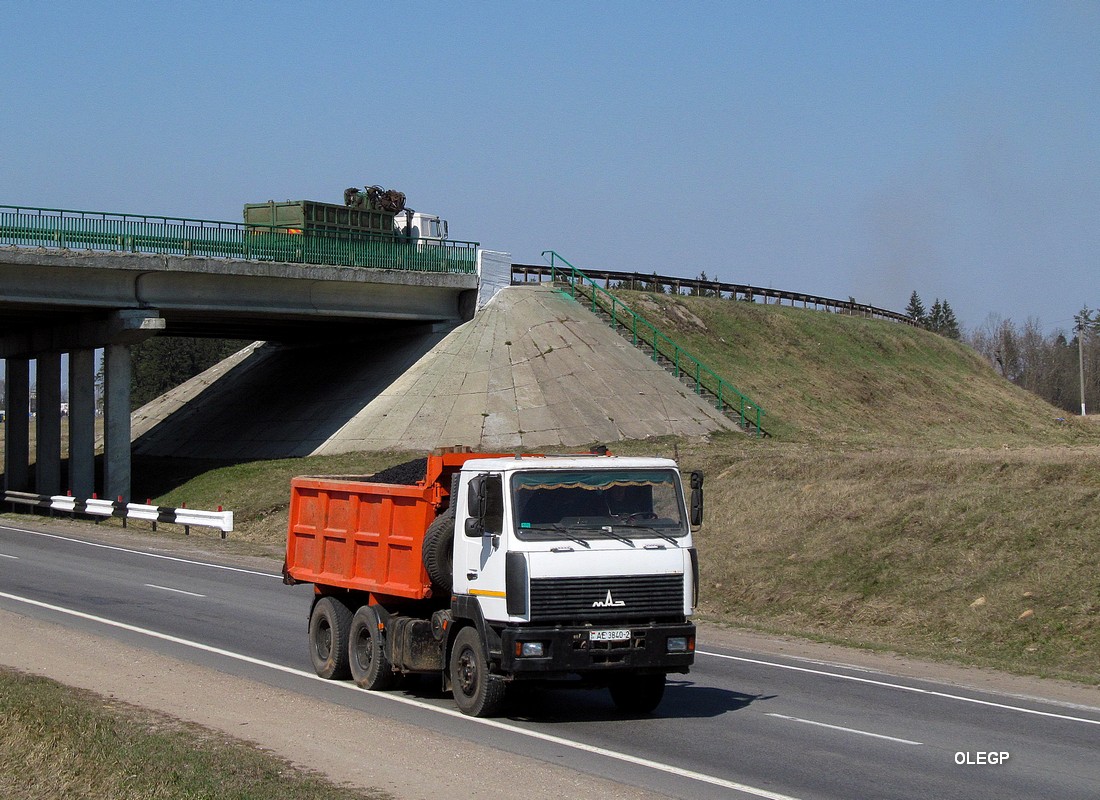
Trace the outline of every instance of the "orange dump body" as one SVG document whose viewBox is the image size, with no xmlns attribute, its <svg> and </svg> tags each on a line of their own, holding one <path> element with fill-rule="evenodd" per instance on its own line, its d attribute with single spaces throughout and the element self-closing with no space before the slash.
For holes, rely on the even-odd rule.
<svg viewBox="0 0 1100 800">
<path fill-rule="evenodd" d="M 374 483 L 359 478 L 339 477 L 299 477 L 292 480 L 285 573 L 296 582 L 368 592 L 378 596 L 417 600 L 432 597 L 431 582 L 422 561 L 423 536 L 450 492 L 451 476 L 469 459 L 501 457 L 497 454 L 449 453 L 428 456 L 425 478 L 414 486 Z"/>
</svg>

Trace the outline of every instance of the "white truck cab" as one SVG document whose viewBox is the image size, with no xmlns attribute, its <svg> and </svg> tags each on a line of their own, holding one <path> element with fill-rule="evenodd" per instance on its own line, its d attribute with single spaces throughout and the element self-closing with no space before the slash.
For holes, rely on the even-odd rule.
<svg viewBox="0 0 1100 800">
<path fill-rule="evenodd" d="M 687 672 L 694 655 L 695 627 L 690 621 L 697 598 L 698 565 L 691 532 L 691 518 L 675 462 L 667 459 L 598 456 L 518 457 L 468 460 L 462 468 L 455 514 L 452 606 L 457 614 L 476 621 L 486 643 L 493 670 L 516 679 L 561 679 L 572 677 L 611 688 L 618 704 L 633 710 L 648 710 L 659 702 L 668 672 Z"/>
<path fill-rule="evenodd" d="M 408 210 L 402 213 L 398 213 L 394 218 L 394 228 L 397 235 L 407 236 L 414 240 L 426 239 L 431 240 L 443 240 L 448 238 L 448 222 L 435 215 Z"/>
</svg>

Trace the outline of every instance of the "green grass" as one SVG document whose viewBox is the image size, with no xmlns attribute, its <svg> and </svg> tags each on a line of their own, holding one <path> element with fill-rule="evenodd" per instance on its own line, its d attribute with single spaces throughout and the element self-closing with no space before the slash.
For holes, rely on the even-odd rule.
<svg viewBox="0 0 1100 800">
<path fill-rule="evenodd" d="M 265 800 L 383 800 L 392 796 L 383 792 L 362 792 L 338 787 L 253 746 L 178 720 L 63 686 L 45 679 L 0 669 L 0 795 L 7 800 L 36 800 L 40 798 L 68 798 L 72 800 Z"/>
<path fill-rule="evenodd" d="M 956 447 L 1097 441 L 1096 432 L 1073 421 L 1057 422 L 1065 413 L 999 377 L 974 351 L 962 344 L 907 325 L 817 311 L 722 300 L 620 291 L 617 295 L 706 364 L 768 410 L 765 427 L 779 439 L 861 447 L 905 445 Z"/>
</svg>

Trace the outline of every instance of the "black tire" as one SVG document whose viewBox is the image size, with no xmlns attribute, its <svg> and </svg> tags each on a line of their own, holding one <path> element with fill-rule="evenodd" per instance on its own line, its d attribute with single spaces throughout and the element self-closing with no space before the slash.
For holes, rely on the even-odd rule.
<svg viewBox="0 0 1100 800">
<path fill-rule="evenodd" d="M 455 515 L 453 505 L 448 511 L 435 519 L 429 526 L 425 534 L 422 549 L 423 562 L 433 585 L 445 593 L 451 591 L 453 584 L 452 570 L 453 566 L 453 547 Z"/>
<path fill-rule="evenodd" d="M 351 676 L 348 661 L 348 639 L 353 613 L 341 602 L 330 595 L 317 600 L 311 612 L 308 635 L 311 660 L 316 673 L 322 678 L 336 680 L 345 680 Z"/>
<path fill-rule="evenodd" d="M 637 675 L 631 674 L 617 679 L 608 686 L 612 700 L 621 711 L 631 714 L 648 714 L 655 710 L 662 700 L 665 688 L 665 674 Z"/>
<path fill-rule="evenodd" d="M 472 627 L 464 627 L 456 636 L 451 651 L 450 676 L 455 703 L 464 714 L 476 717 L 489 717 L 498 713 L 504 702 L 506 685 L 502 677 L 490 673 L 483 645 L 476 629 Z"/>
<path fill-rule="evenodd" d="M 391 688 L 396 684 L 399 675 L 392 670 L 391 663 L 386 655 L 382 633 L 379 629 L 380 618 L 374 606 L 362 606 L 355 613 L 351 622 L 348 647 L 348 657 L 351 676 L 357 685 L 367 690 L 383 690 Z"/>
</svg>

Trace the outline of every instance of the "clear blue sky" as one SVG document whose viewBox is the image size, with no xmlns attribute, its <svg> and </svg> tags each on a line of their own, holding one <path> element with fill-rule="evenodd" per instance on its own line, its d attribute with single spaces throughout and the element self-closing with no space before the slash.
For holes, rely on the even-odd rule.
<svg viewBox="0 0 1100 800">
<path fill-rule="evenodd" d="M 968 329 L 982 324 L 990 313 L 1067 329 L 1081 305 L 1100 306 L 1100 2 L 785 2 L 219 3 L 1 2 L 0 203 L 237 220 L 243 203 L 290 199 L 341 201 L 346 186 L 376 184 L 405 191 L 410 206 L 448 218 L 452 237 L 511 252 L 517 262 L 539 263 L 541 250 L 555 249 L 578 266 L 710 277 L 857 300 L 901 311 L 915 289 L 926 302 L 945 297 Z"/>
</svg>

